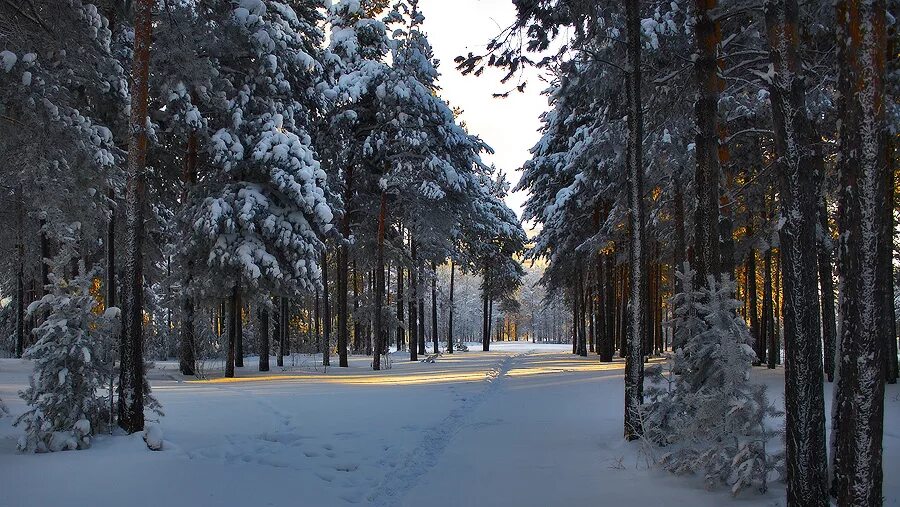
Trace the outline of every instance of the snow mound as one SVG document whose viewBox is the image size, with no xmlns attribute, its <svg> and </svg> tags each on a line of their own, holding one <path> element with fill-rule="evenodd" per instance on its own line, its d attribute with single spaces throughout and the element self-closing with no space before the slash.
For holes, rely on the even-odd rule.
<svg viewBox="0 0 900 507">
<path fill-rule="evenodd" d="M 163 449 L 163 434 L 159 425 L 151 423 L 145 429 L 143 438 L 150 450 L 159 451 Z"/>
</svg>

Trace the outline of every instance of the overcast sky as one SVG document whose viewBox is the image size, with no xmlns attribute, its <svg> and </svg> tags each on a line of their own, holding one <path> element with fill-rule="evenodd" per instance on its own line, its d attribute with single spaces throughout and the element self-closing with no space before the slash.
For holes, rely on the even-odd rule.
<svg viewBox="0 0 900 507">
<path fill-rule="evenodd" d="M 454 60 L 456 56 L 482 52 L 489 39 L 511 24 L 516 13 L 511 0 L 420 0 L 420 7 L 426 19 L 424 26 L 435 53 L 441 64 L 439 69 L 442 74 L 439 83 L 442 88 L 441 95 L 453 105 L 464 110 L 462 117 L 471 133 L 480 135 L 497 153 L 484 159 L 506 171 L 513 185 L 518 181 L 522 164 L 529 159 L 529 150 L 539 139 L 539 116 L 546 108 L 546 98 L 539 93 L 547 86 L 533 72 L 527 74 L 528 84 L 524 93 L 515 92 L 505 99 L 492 98 L 493 93 L 508 90 L 514 83 L 501 84 L 502 73 L 492 69 L 479 76 L 462 76 L 455 68 Z M 507 198 L 508 203 L 521 217 L 521 208 L 526 196 L 520 193 Z"/>
</svg>

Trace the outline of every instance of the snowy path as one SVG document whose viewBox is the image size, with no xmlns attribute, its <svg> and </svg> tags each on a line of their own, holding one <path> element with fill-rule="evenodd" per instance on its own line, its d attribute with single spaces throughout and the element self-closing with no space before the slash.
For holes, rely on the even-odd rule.
<svg viewBox="0 0 900 507">
<path fill-rule="evenodd" d="M 63 505 L 179 505 L 438 506 L 526 506 L 671 505 L 712 506 L 732 503 L 726 492 L 705 492 L 699 481 L 673 477 L 647 468 L 639 445 L 622 442 L 622 362 L 603 366 L 594 359 L 573 357 L 564 347 L 523 344 L 495 344 L 491 353 L 470 352 L 441 357 L 436 364 L 410 363 L 396 354 L 391 371 L 369 372 L 367 358 L 353 358 L 349 369 L 330 368 L 327 373 L 298 369 L 259 375 L 248 360 L 236 380 L 183 381 L 168 363 L 152 371 L 154 390 L 167 412 L 161 423 L 166 441 L 164 452 L 149 453 L 138 436 L 99 439 L 91 450 L 43 455 L 15 455 L 14 441 L 20 430 L 10 427 L 11 418 L 0 419 L 0 507 Z M 900 469 L 900 438 L 894 430 L 900 423 L 900 389 L 889 385 L 886 403 L 886 505 L 899 505 L 900 492 L 889 471 Z M 14 360 L 0 360 L 0 394 L 15 415 L 25 409 L 14 393 L 26 383 L 29 364 Z M 768 506 L 784 504 L 780 485 L 765 495 L 741 497 L 736 504 Z M 781 371 L 754 370 L 780 399 Z"/>
</svg>

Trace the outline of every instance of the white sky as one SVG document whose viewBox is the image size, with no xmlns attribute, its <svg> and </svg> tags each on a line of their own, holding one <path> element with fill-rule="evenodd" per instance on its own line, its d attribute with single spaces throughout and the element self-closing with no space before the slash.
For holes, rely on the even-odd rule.
<svg viewBox="0 0 900 507">
<path fill-rule="evenodd" d="M 515 92 L 505 99 L 493 98 L 492 93 L 505 91 L 516 84 L 515 78 L 506 84 L 499 83 L 504 73 L 489 68 L 479 77 L 461 75 L 455 68 L 454 57 L 471 53 L 483 53 L 486 43 L 514 20 L 515 10 L 511 0 L 420 0 L 419 5 L 425 17 L 424 27 L 437 57 L 441 63 L 439 70 L 442 74 L 438 84 L 442 87 L 441 96 L 464 111 L 461 119 L 466 122 L 470 132 L 480 136 L 496 151 L 494 155 L 485 157 L 486 161 L 506 171 L 513 186 L 519 180 L 521 165 L 530 158 L 528 150 L 539 140 L 539 116 L 547 107 L 546 97 L 539 93 L 547 86 L 533 70 L 526 74 L 528 85 L 523 93 Z M 521 217 L 522 205 L 526 197 L 523 192 L 507 197 L 507 204 Z"/>
</svg>

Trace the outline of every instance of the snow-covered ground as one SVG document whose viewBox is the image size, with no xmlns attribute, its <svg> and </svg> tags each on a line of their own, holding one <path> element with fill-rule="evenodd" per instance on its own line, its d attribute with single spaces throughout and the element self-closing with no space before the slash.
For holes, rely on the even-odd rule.
<svg viewBox="0 0 900 507">
<path fill-rule="evenodd" d="M 257 506 L 274 505 L 331 506 L 354 504 L 389 506 L 552 506 L 655 505 L 659 506 L 784 505 L 784 486 L 776 485 L 765 495 L 746 494 L 733 501 L 726 491 L 705 492 L 699 479 L 675 477 L 648 467 L 641 444 L 622 442 L 623 362 L 603 365 L 594 358 L 572 357 L 569 346 L 498 343 L 489 354 L 475 351 L 442 356 L 433 364 L 407 362 L 405 353 L 395 354 L 390 371 L 371 372 L 368 358 L 352 357 L 350 368 L 315 369 L 310 358 L 295 359 L 295 366 L 266 373 L 255 373 L 256 359 L 247 360 L 237 379 L 194 381 L 180 377 L 173 363 L 160 363 L 151 373 L 151 383 L 167 414 L 160 421 L 166 443 L 163 452 L 149 452 L 139 435 L 98 438 L 91 449 L 39 455 L 16 455 L 14 442 L 22 430 L 11 426 L 12 419 L 26 408 L 15 393 L 26 385 L 30 364 L 19 360 L 0 359 L 0 395 L 13 414 L 0 420 L 0 506 L 121 505 Z M 885 430 L 885 505 L 900 505 L 900 432 L 900 388 L 887 386 Z M 771 387 L 772 398 L 782 401 L 782 370 L 753 369 L 756 376 Z"/>
</svg>

